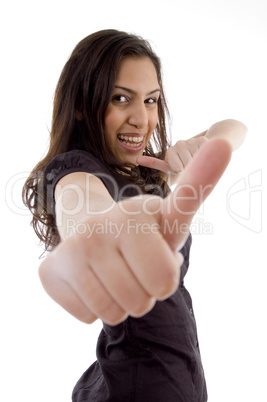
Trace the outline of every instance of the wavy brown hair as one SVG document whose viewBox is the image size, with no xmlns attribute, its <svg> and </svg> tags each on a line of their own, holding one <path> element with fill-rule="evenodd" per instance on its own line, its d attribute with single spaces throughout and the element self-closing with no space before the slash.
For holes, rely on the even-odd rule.
<svg viewBox="0 0 267 402">
<path fill-rule="evenodd" d="M 55 91 L 49 149 L 46 155 L 35 167 L 26 181 L 23 190 L 23 201 L 30 210 L 33 216 L 31 223 L 38 237 L 45 245 L 45 250 L 50 250 L 60 242 L 60 238 L 53 213 L 49 211 L 46 199 L 46 190 L 43 173 L 47 165 L 55 156 L 75 149 L 88 151 L 105 163 L 120 171 L 129 172 L 115 160 L 105 140 L 104 125 L 105 112 L 112 96 L 116 74 L 119 64 L 124 57 L 149 57 L 156 69 L 158 81 L 161 90 L 161 94 L 158 103 L 158 123 L 151 140 L 147 145 L 144 154 L 163 158 L 169 144 L 166 129 L 166 116 L 169 115 L 162 84 L 161 65 L 160 61 L 148 42 L 138 36 L 111 29 L 97 32 L 88 36 L 78 43 L 64 67 L 61 74 Z M 164 179 L 159 173 L 143 167 L 132 167 L 131 174 L 127 176 L 131 182 L 138 183 L 143 188 L 153 177 L 157 184 L 162 185 Z"/>
</svg>

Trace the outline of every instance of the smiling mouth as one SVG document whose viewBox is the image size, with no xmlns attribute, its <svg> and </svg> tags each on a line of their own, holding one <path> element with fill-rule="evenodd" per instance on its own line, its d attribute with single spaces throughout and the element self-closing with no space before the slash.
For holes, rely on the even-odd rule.
<svg viewBox="0 0 267 402">
<path fill-rule="evenodd" d="M 119 133 L 118 138 L 118 139 L 126 145 L 131 147 L 133 148 L 137 148 L 141 146 L 143 144 L 144 140 L 144 136 L 140 137 L 121 135 Z"/>
</svg>

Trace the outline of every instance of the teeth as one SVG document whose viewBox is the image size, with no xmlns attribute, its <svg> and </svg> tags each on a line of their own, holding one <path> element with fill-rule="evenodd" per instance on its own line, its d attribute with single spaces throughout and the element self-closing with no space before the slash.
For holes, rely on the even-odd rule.
<svg viewBox="0 0 267 402">
<path fill-rule="evenodd" d="M 143 139 L 143 137 L 130 137 L 122 135 L 117 136 L 122 140 L 127 141 L 133 142 L 139 145 L 140 144 L 142 143 Z M 132 145 L 136 146 L 135 144 L 131 144 L 127 143 L 127 145 Z"/>
<path fill-rule="evenodd" d="M 125 142 L 125 143 L 127 146 L 136 147 L 140 146 L 141 143 L 135 143 Z"/>
</svg>

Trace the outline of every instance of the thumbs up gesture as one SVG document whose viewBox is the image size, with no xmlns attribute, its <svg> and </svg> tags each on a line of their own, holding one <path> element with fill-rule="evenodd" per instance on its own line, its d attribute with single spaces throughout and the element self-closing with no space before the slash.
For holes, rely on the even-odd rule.
<svg viewBox="0 0 267 402">
<path fill-rule="evenodd" d="M 136 317 L 142 316 L 152 309 L 156 301 L 165 299 L 175 292 L 179 284 L 182 257 L 178 252 L 188 236 L 191 222 L 197 210 L 214 188 L 230 161 L 232 149 L 228 141 L 217 138 L 206 142 L 194 155 L 184 169 L 182 174 L 179 178 L 174 192 L 168 195 L 165 199 L 155 196 L 146 195 L 134 197 L 118 202 L 111 211 L 99 216 L 88 216 L 85 221 L 90 226 L 108 219 L 121 228 L 118 237 L 111 233 L 100 234 L 94 233 L 89 236 L 82 234 L 75 234 L 67 238 L 44 260 L 39 269 L 40 278 L 45 289 L 52 298 L 71 314 L 83 322 L 90 323 L 99 318 L 111 325 L 118 324 L 130 315 Z M 153 167 L 161 169 L 165 167 L 160 160 L 158 165 Z M 136 230 L 129 230 L 130 219 L 132 226 Z M 174 221 L 177 230 L 172 230 Z"/>
</svg>

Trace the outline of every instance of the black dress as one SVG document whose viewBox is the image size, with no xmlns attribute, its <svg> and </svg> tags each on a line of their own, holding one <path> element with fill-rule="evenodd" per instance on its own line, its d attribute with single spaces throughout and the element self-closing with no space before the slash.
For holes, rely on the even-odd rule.
<svg viewBox="0 0 267 402">
<path fill-rule="evenodd" d="M 207 392 L 200 354 L 196 327 L 191 298 L 184 285 L 184 278 L 189 265 L 189 255 L 191 243 L 190 235 L 181 251 L 184 257 L 184 262 L 181 268 L 181 277 L 179 286 L 176 292 L 165 301 L 157 302 L 152 310 L 141 318 L 128 317 L 122 324 L 111 326 L 104 324 L 97 343 L 97 360 L 82 376 L 73 390 L 72 401 L 77 402 L 93 401 L 106 402 L 207 402 Z M 72 172 L 82 171 L 94 174 L 100 178 L 115 201 L 125 197 L 130 197 L 140 193 L 136 186 L 130 186 L 124 177 L 100 161 L 89 153 L 84 151 L 75 150 L 57 156 L 48 165 L 45 172 L 46 182 L 51 209 L 55 209 L 53 194 L 55 186 L 59 179 Z"/>
</svg>

